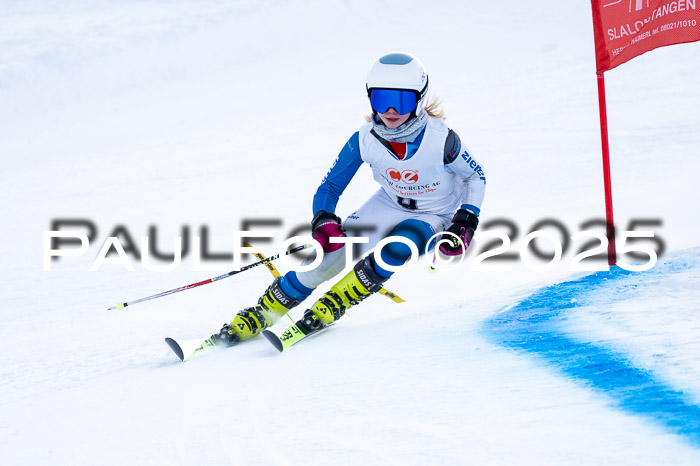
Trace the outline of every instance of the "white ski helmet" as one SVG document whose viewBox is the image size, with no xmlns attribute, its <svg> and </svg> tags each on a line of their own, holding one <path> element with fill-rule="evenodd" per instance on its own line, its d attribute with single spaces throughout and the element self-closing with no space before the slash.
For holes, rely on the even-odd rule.
<svg viewBox="0 0 700 466">
<path fill-rule="evenodd" d="M 428 88 L 428 76 L 422 63 L 418 58 L 410 54 L 403 52 L 393 52 L 382 56 L 373 64 L 368 73 L 366 81 L 366 86 L 368 97 L 372 102 L 372 89 L 384 89 L 405 90 L 414 92 L 416 96 L 416 111 L 420 111 L 422 107 L 421 103 L 427 92 Z"/>
</svg>

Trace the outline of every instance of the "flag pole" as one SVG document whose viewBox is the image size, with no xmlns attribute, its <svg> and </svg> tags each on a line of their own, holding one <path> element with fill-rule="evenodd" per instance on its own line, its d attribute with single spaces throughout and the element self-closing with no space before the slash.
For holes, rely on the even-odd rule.
<svg viewBox="0 0 700 466">
<path fill-rule="evenodd" d="M 599 103 L 603 167 L 605 197 L 606 219 L 606 233 L 608 240 L 608 264 L 612 266 L 616 265 L 615 229 L 614 225 L 610 166 L 606 107 L 604 77 L 604 72 L 598 72 L 597 76 Z"/>
</svg>

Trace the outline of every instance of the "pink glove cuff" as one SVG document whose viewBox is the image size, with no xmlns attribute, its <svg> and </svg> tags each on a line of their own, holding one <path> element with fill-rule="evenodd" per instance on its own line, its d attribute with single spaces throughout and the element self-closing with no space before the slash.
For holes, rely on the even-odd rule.
<svg viewBox="0 0 700 466">
<path fill-rule="evenodd" d="M 444 242 L 439 246 L 439 250 L 443 255 L 448 256 L 458 256 L 463 254 L 469 246 L 470 243 L 473 236 L 473 230 L 466 228 L 462 228 L 460 232 L 459 237 L 462 241 L 465 249 L 462 248 L 462 244 L 458 244 L 453 248 L 448 246 L 448 243 Z M 455 241 L 457 240 L 453 236 L 449 236 L 449 238 Z"/>
<path fill-rule="evenodd" d="M 337 222 L 327 222 L 316 227 L 312 234 L 312 237 L 321 244 L 324 253 L 330 253 L 340 249 L 345 245 L 342 243 L 331 243 L 329 238 L 336 237 L 344 237 L 345 235 L 340 226 Z"/>
</svg>

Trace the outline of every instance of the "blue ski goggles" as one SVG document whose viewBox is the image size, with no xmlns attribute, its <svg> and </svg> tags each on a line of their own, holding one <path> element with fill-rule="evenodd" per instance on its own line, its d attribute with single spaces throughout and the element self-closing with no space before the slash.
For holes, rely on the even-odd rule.
<svg viewBox="0 0 700 466">
<path fill-rule="evenodd" d="M 377 112 L 382 114 L 387 112 L 389 108 L 393 108 L 401 115 L 405 115 L 417 109 L 417 92 L 410 90 L 384 89 L 377 88 L 370 89 L 370 100 L 372 108 Z"/>
</svg>

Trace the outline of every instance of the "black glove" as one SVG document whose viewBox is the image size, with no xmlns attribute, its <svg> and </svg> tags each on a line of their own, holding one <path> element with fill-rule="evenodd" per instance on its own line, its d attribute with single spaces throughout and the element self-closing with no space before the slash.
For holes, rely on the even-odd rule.
<svg viewBox="0 0 700 466">
<path fill-rule="evenodd" d="M 439 247 L 439 251 L 443 254 L 449 256 L 457 256 L 462 254 L 468 247 L 472 239 L 479 222 L 478 217 L 473 213 L 467 210 L 459 209 L 452 219 L 453 223 L 447 228 L 446 232 L 452 233 L 458 237 L 463 242 L 463 247 L 454 236 L 445 234 L 440 237 L 440 240 L 448 240 L 449 242 L 444 241 Z"/>
</svg>

